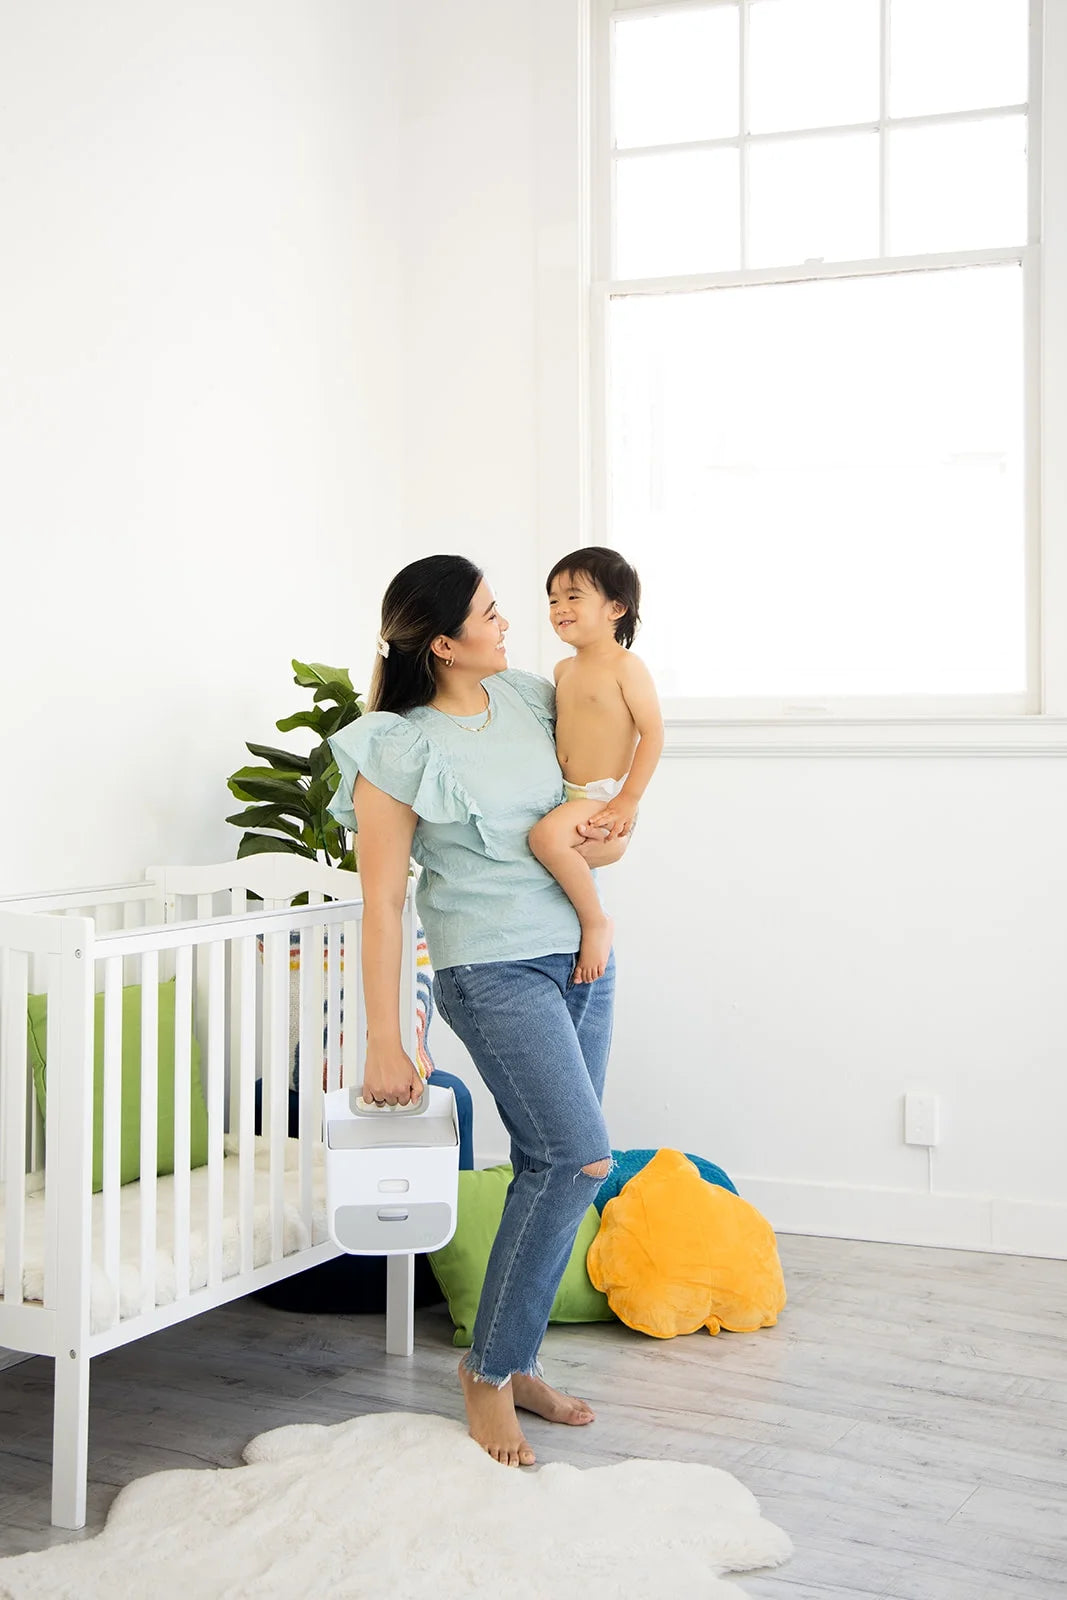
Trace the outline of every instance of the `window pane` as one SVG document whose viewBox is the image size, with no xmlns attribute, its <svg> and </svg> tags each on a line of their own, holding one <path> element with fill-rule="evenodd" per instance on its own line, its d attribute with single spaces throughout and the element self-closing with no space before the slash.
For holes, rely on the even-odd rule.
<svg viewBox="0 0 1067 1600">
<path fill-rule="evenodd" d="M 848 134 L 752 144 L 749 154 L 749 264 L 756 267 L 800 263 L 811 260 L 854 260 L 879 254 L 878 139 L 876 134 Z"/>
<path fill-rule="evenodd" d="M 737 7 L 724 5 L 703 11 L 618 19 L 615 24 L 614 101 L 615 143 L 620 148 L 737 136 L 739 129 L 739 28 Z"/>
<path fill-rule="evenodd" d="M 878 0 L 753 0 L 750 10 L 748 65 L 749 96 L 748 111 L 749 132 L 759 133 L 878 120 L 880 96 L 879 50 L 880 44 Z"/>
<path fill-rule="evenodd" d="M 796 697 L 831 695 L 1016 693 L 1025 686 L 1022 317 L 1021 268 L 1010 265 L 616 299 L 611 305 L 611 542 L 636 562 L 644 585 L 641 649 L 667 694 Z"/>
<path fill-rule="evenodd" d="M 735 269 L 739 264 L 739 159 L 737 149 L 719 149 L 656 155 L 641 155 L 618 160 L 616 170 L 616 276 L 625 278 Z"/>
<path fill-rule="evenodd" d="M 1006 117 L 984 121 L 892 129 L 889 135 L 889 237 L 892 254 L 915 254 L 1026 243 L 1027 231 L 1026 118 Z"/>
<path fill-rule="evenodd" d="M 890 116 L 897 117 L 1026 103 L 1028 96 L 1028 0 L 890 0 Z"/>
</svg>

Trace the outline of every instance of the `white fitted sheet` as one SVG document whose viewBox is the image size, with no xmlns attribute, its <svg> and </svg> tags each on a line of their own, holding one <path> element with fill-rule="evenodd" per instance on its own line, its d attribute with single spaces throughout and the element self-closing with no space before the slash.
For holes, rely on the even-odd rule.
<svg viewBox="0 0 1067 1600">
<path fill-rule="evenodd" d="M 103 1269 L 103 1194 L 93 1194 L 93 1262 L 91 1284 L 90 1325 L 92 1333 L 113 1327 L 117 1300 L 121 1320 L 140 1315 L 142 1298 L 140 1261 L 141 1185 L 133 1182 L 120 1188 L 120 1264 L 117 1284 Z M 301 1214 L 297 1143 L 286 1140 L 285 1201 L 283 1227 L 283 1251 L 286 1257 L 327 1240 L 323 1154 L 321 1144 L 314 1147 L 311 1224 Z M 175 1302 L 174 1219 L 175 1184 L 172 1176 L 164 1176 L 156 1181 L 155 1305 L 164 1307 Z M 240 1165 L 234 1145 L 227 1141 L 223 1170 L 222 1278 L 226 1279 L 240 1272 L 239 1183 Z M 208 1276 L 208 1244 L 207 1233 L 209 1169 L 205 1166 L 190 1173 L 190 1290 L 205 1288 Z M 45 1196 L 43 1192 L 26 1199 L 23 1294 L 26 1301 L 41 1303 L 44 1295 Z M 254 1266 L 263 1266 L 271 1259 L 270 1178 L 266 1140 L 255 1140 Z M 4 1208 L 0 1202 L 0 1292 L 4 1282 Z M 0 1303 L 0 1334 L 3 1326 L 3 1307 Z"/>
</svg>

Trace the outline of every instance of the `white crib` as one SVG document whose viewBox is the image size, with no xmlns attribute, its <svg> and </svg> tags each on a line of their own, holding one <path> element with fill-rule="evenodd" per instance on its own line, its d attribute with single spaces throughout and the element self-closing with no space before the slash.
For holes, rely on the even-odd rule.
<svg viewBox="0 0 1067 1600">
<path fill-rule="evenodd" d="M 366 1030 L 360 978 L 361 903 L 358 877 L 279 853 L 206 867 L 150 869 L 143 882 L 0 902 L 0 1346 L 55 1358 L 52 1522 L 67 1529 L 84 1527 L 88 1454 L 89 1368 L 93 1357 L 338 1255 L 326 1232 L 321 1119 L 322 1091 L 357 1079 Z M 140 985 L 140 1179 L 121 1184 L 121 1102 L 123 990 Z M 157 1177 L 158 984 L 174 979 L 174 1171 Z M 410 1355 L 413 1342 L 413 1257 L 397 1255 L 388 1262 L 386 1343 L 389 1353 Z M 38 1113 L 28 1045 L 28 995 L 48 993 L 46 1115 Z M 406 1046 L 415 1049 L 416 931 L 411 893 L 405 908 L 401 1010 Z M 207 1164 L 191 1166 L 190 1092 L 196 1040 L 207 1111 Z M 93 1194 L 94 1019 L 101 1010 L 103 1037 L 101 1191 Z M 287 1137 L 293 1038 L 300 1039 L 299 1138 Z M 262 1132 L 254 1128 L 256 1079 L 262 1079 Z M 291 973 L 290 940 L 299 935 L 298 977 Z"/>
</svg>

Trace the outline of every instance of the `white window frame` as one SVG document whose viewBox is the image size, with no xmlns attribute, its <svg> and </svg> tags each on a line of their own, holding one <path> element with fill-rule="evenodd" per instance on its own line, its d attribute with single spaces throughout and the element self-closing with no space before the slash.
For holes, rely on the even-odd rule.
<svg viewBox="0 0 1067 1600">
<path fill-rule="evenodd" d="M 1067 449 L 1055 447 L 1067 434 L 1067 0 L 1031 0 L 1030 186 L 1028 243 L 1019 248 L 867 262 L 710 274 L 624 283 L 610 279 L 604 265 L 610 258 L 610 18 L 617 13 L 655 13 L 733 0 L 587 0 L 585 50 L 578 50 L 580 80 L 574 97 L 585 137 L 573 191 L 586 213 L 574 230 L 572 255 L 590 291 L 573 324 L 582 368 L 571 416 L 577 426 L 582 460 L 562 462 L 562 451 L 540 466 L 542 501 L 570 497 L 584 542 L 607 542 L 606 318 L 611 293 L 684 289 L 998 261 L 1022 262 L 1025 294 L 1028 691 L 1025 698 L 851 698 L 801 702 L 681 699 L 664 703 L 668 721 L 695 753 L 705 749 L 899 748 L 902 753 L 942 747 L 1067 751 Z M 557 260 L 554 273 L 539 269 L 539 305 L 548 347 L 539 349 L 542 441 L 549 451 L 560 430 L 558 361 L 567 337 L 558 315 L 563 309 Z M 538 159 L 538 189 L 542 199 L 565 172 L 564 143 L 556 132 Z M 553 560 L 560 553 L 558 535 L 542 515 L 542 553 Z M 881 119 L 872 128 L 885 129 L 885 83 Z M 554 96 L 542 94 L 546 117 Z M 916 121 L 957 120 L 956 114 Z M 562 339 L 553 338 L 553 313 Z"/>
</svg>

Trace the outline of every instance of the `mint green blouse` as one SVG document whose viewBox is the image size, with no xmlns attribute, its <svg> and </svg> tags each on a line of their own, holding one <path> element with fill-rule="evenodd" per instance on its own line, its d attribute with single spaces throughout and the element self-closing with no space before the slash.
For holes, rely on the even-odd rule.
<svg viewBox="0 0 1067 1600">
<path fill-rule="evenodd" d="M 555 693 L 551 683 L 533 674 L 509 669 L 484 680 L 493 715 L 487 728 L 474 732 L 486 715 L 456 719 L 424 705 L 402 715 L 384 712 L 366 714 L 329 739 L 342 779 L 330 810 L 345 828 L 356 828 L 351 795 L 357 774 L 413 809 L 418 817 L 412 847 L 413 858 L 422 869 L 415 896 L 433 967 L 527 959 L 548 954 L 577 952 L 580 941 L 579 921 L 567 897 L 530 851 L 526 837 L 534 824 L 564 798 L 554 739 Z"/>
</svg>

